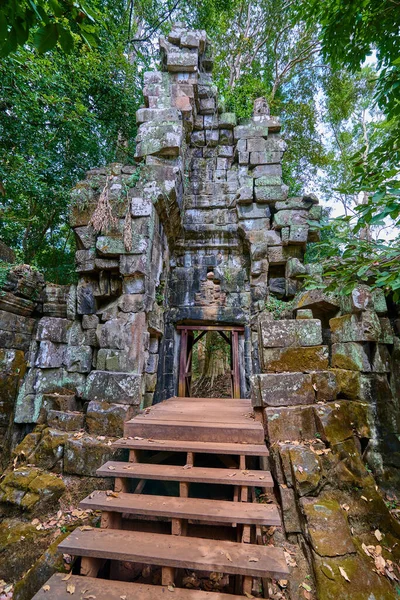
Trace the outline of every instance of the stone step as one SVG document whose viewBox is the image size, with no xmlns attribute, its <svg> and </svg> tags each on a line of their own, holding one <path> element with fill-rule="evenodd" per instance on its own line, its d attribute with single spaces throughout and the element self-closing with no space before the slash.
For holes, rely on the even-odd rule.
<svg viewBox="0 0 400 600">
<path fill-rule="evenodd" d="M 147 480 L 174 481 L 192 483 L 208 483 L 230 485 L 239 485 L 244 486 L 273 488 L 272 474 L 268 471 L 244 470 L 238 469 L 216 468 L 187 467 L 161 464 L 137 463 L 130 463 L 115 461 L 109 461 L 97 470 L 97 475 L 101 477 L 107 477 L 130 478 Z"/>
<path fill-rule="evenodd" d="M 77 599 L 94 598 L 98 600 L 119 600 L 123 598 L 127 600 L 155 600 L 168 599 L 170 593 L 166 587 L 125 582 L 121 581 L 98 579 L 73 575 L 65 582 L 65 573 L 56 573 L 48 581 L 31 600 L 70 600 L 76 597 Z M 177 588 L 173 589 L 173 600 L 244 600 L 244 596 Z M 67 586 L 74 587 L 73 595 L 67 590 Z"/>
<path fill-rule="evenodd" d="M 165 496 L 139 495 L 119 492 L 118 497 L 108 496 L 106 491 L 95 491 L 82 501 L 79 506 L 85 510 L 98 510 L 155 517 L 164 517 L 172 519 L 184 519 L 209 522 L 224 523 L 240 523 L 245 524 L 277 526 L 281 525 L 280 515 L 276 505 L 244 502 L 237 502 Z"/>
<path fill-rule="evenodd" d="M 61 542 L 58 548 L 60 552 L 77 556 L 116 560 L 177 568 L 212 571 L 255 577 L 286 578 L 289 572 L 282 549 L 269 546 L 261 546 L 216 540 L 122 530 L 101 529 L 82 530 L 78 528 Z"/>
<path fill-rule="evenodd" d="M 189 452 L 203 454 L 257 456 L 269 456 L 269 451 L 265 444 L 228 443 L 210 442 L 182 441 L 155 439 L 145 439 L 121 438 L 112 445 L 117 448 L 126 448 L 130 450 L 148 450 L 178 452 Z"/>
</svg>

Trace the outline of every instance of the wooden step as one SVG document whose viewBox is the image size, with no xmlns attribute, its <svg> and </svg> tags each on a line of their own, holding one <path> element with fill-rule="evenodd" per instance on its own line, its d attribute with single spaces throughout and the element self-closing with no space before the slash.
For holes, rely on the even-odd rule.
<svg viewBox="0 0 400 600">
<path fill-rule="evenodd" d="M 145 419 L 133 419 L 125 423 L 124 428 L 124 437 L 139 437 L 155 439 L 226 443 L 237 443 L 264 444 L 265 435 L 262 424 L 251 419 L 240 421 L 236 423 L 217 423 L 212 421 L 212 414 L 210 414 L 210 422 L 192 422 L 171 420 Z"/>
<path fill-rule="evenodd" d="M 289 572 L 282 549 L 269 546 L 261 546 L 216 540 L 130 531 L 107 529 L 82 530 L 78 528 L 62 541 L 58 547 L 59 551 L 71 555 L 149 564 L 170 567 L 221 572 L 255 577 L 286 578 Z"/>
<path fill-rule="evenodd" d="M 148 480 L 162 480 L 195 483 L 206 483 L 273 488 L 273 481 L 270 471 L 243 470 L 237 469 L 192 467 L 188 468 L 173 465 L 141 463 L 130 463 L 115 461 L 109 461 L 97 470 L 97 475 L 104 477 L 109 477 L 130 478 Z"/>
<path fill-rule="evenodd" d="M 119 600 L 123 598 L 127 600 L 169 600 L 171 593 L 164 587 L 153 585 L 147 585 L 111 580 L 97 579 L 73 575 L 66 581 L 64 573 L 57 573 L 50 578 L 46 584 L 51 588 L 47 591 L 42 587 L 31 600 L 67 600 L 91 598 L 98 600 Z M 174 588 L 172 600 L 244 600 L 245 596 L 230 595 L 221 593 L 207 592 L 178 588 Z M 75 587 L 73 596 L 67 590 L 67 584 Z"/>
<path fill-rule="evenodd" d="M 84 510 L 88 509 L 156 517 L 164 517 L 174 519 L 187 519 L 201 521 L 223 523 L 236 523 L 279 526 L 281 521 L 277 505 L 267 504 L 211 500 L 165 496 L 139 495 L 119 492 L 118 497 L 108 496 L 105 491 L 95 491 L 82 501 L 79 506 Z"/>
<path fill-rule="evenodd" d="M 164 440 L 147 439 L 121 438 L 112 445 L 116 448 L 126 448 L 132 450 L 153 450 L 157 451 L 190 452 L 202 454 L 230 455 L 259 456 L 269 456 L 269 451 L 265 444 L 226 443 Z"/>
</svg>

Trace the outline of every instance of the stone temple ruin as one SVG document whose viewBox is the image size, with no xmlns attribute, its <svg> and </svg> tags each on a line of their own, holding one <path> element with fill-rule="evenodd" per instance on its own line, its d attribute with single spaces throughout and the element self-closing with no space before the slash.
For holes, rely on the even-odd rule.
<svg viewBox="0 0 400 600">
<path fill-rule="evenodd" d="M 207 34 L 176 25 L 160 45 L 162 70 L 145 73 L 144 106 L 137 111 L 136 165 L 115 164 L 89 171 L 73 192 L 70 222 L 76 237 L 77 286 L 46 285 L 41 275 L 24 266 L 11 269 L 0 296 L 0 360 L 1 364 L 0 435 L 6 458 L 15 462 L 0 482 L 0 505 L 29 514 L 65 493 L 64 478 L 87 478 L 93 489 L 109 485 L 110 473 L 101 466 L 109 460 L 123 460 L 126 445 L 139 480 L 163 478 L 172 466 L 138 460 L 138 452 L 148 450 L 150 438 L 170 440 L 187 453 L 188 474 L 197 472 L 190 444 L 212 444 L 236 444 L 240 462 L 234 500 L 251 500 L 254 485 L 238 480 L 255 467 L 244 442 L 258 445 L 265 482 L 279 511 L 276 521 L 261 520 L 254 535 L 244 516 L 239 542 L 252 542 L 251 553 L 263 547 L 279 550 L 273 568 L 263 555 L 253 560 L 266 567 L 245 570 L 232 550 L 233 566 L 216 561 L 213 570 L 243 577 L 243 587 L 215 587 L 215 600 L 226 598 L 219 592 L 266 596 L 269 584 L 279 598 L 393 599 L 400 526 L 383 500 L 382 491 L 399 479 L 399 339 L 392 328 L 384 294 L 359 285 L 350 297 L 329 296 L 317 290 L 301 291 L 304 274 L 319 276 L 315 265 L 304 265 L 306 243 L 317 239 L 322 210 L 315 196 L 288 197 L 281 166 L 285 149 L 279 118 L 271 116 L 265 99 L 255 100 L 253 116 L 239 123 L 235 115 L 221 110 L 211 72 L 213 63 Z M 240 416 L 230 417 L 232 400 L 201 405 L 216 433 L 188 434 L 186 427 L 202 417 L 190 412 L 190 363 L 195 330 L 222 330 L 232 347 L 232 397 L 243 403 Z M 62 550 L 81 557 L 81 574 L 96 575 L 104 566 L 97 554 L 82 553 L 77 540 L 65 541 Z M 151 555 L 146 561 L 162 568 L 162 584 L 175 584 L 171 567 L 182 567 Z M 164 420 L 171 419 L 165 406 L 189 415 L 169 438 Z M 137 598 L 157 598 L 114 582 L 123 579 L 120 567 L 108 574 L 116 588 Z M 282 318 L 276 321 L 267 307 L 271 296 L 289 304 Z M 130 529 L 103 507 L 102 528 Z M 116 493 L 129 493 L 125 475 L 116 466 Z M 50 580 L 57 598 L 67 597 L 61 577 Z M 174 518 L 171 529 L 184 544 L 182 519 Z M 384 557 L 379 563 L 375 531 L 383 535 Z M 254 410 L 255 419 L 250 426 L 241 413 Z M 193 559 L 190 569 L 204 571 L 207 565 Z M 92 225 L 101 218 L 109 227 L 97 232 Z M 193 591 L 180 592 L 180 583 L 174 594 L 190 600 Z M 180 497 L 189 495 L 181 480 Z M 43 586 L 50 570 L 32 592 Z M 47 597 L 43 587 L 35 598 Z M 265 581 L 279 579 L 282 585 Z"/>
</svg>

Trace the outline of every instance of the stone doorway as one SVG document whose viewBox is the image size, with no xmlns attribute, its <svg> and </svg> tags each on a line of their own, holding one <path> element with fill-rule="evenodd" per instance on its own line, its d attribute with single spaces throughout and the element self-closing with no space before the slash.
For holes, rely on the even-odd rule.
<svg viewBox="0 0 400 600">
<path fill-rule="evenodd" d="M 180 349 L 179 370 L 178 397 L 194 397 L 193 388 L 193 359 L 196 346 L 200 341 L 204 339 L 208 332 L 215 332 L 228 344 L 229 348 L 230 358 L 229 362 L 230 366 L 230 392 L 226 397 L 240 398 L 240 371 L 239 348 L 239 336 L 244 335 L 244 326 L 238 326 L 224 325 L 178 325 L 177 329 L 180 336 Z"/>
</svg>

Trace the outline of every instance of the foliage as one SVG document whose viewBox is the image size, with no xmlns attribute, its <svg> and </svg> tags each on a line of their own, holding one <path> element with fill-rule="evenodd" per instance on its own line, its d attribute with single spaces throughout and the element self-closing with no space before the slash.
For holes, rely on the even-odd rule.
<svg viewBox="0 0 400 600">
<path fill-rule="evenodd" d="M 73 0 L 2 0 L 0 8 L 0 57 L 5 57 L 27 43 L 32 29 L 35 33 L 31 37 L 31 41 L 38 52 L 43 53 L 49 51 L 59 43 L 64 52 L 71 52 L 78 40 L 84 41 L 89 46 L 97 46 L 96 25 L 97 13 L 88 2 Z"/>
<path fill-rule="evenodd" d="M 2 260 L 0 260 L 0 290 L 2 289 L 7 279 L 8 274 L 10 271 L 13 265 Z"/>
<path fill-rule="evenodd" d="M 367 276 L 370 282 L 389 291 L 393 289 L 397 298 L 400 272 L 397 241 L 391 244 L 380 240 L 373 240 L 373 229 L 385 227 L 391 222 L 397 228 L 400 224 L 400 144 L 400 104 L 398 97 L 400 86 L 400 13 L 397 3 L 387 0 L 378 3 L 373 0 L 364 0 L 361 5 L 340 0 L 328 0 L 323 3 L 312 0 L 297 6 L 298 19 L 320 27 L 323 56 L 335 72 L 346 66 L 354 77 L 362 73 L 362 66 L 367 57 L 375 53 L 377 62 L 375 69 L 373 85 L 368 92 L 371 99 L 368 106 L 363 108 L 370 114 L 379 109 L 385 118 L 376 118 L 369 122 L 364 118 L 363 141 L 356 147 L 349 142 L 343 155 L 346 174 L 345 185 L 337 190 L 361 201 L 354 208 L 354 216 L 345 221 L 347 231 L 343 236 L 337 223 L 332 224 L 333 238 L 339 237 L 336 246 L 337 269 L 327 264 L 326 274 L 335 272 L 335 280 L 348 291 L 357 278 Z M 346 106 L 346 96 L 340 103 L 342 107 Z M 323 246 L 320 251 L 324 252 L 327 248 Z"/>
<path fill-rule="evenodd" d="M 399 269 L 400 251 L 400 238 L 389 243 L 383 239 L 375 239 L 371 238 L 361 239 L 355 234 L 351 216 L 333 219 L 321 225 L 321 242 L 312 245 L 312 251 L 308 253 L 309 262 L 314 262 L 323 266 L 324 281 L 310 277 L 306 278 L 307 289 L 321 288 L 341 294 L 349 294 L 358 283 L 365 283 L 374 288 L 382 288 L 386 293 L 393 292 L 393 298 L 396 303 L 400 298 L 400 273 Z"/>
<path fill-rule="evenodd" d="M 287 318 L 287 313 L 293 309 L 293 301 L 287 301 L 281 300 L 271 295 L 265 300 L 265 309 L 270 312 L 275 320 L 279 320 L 283 318 Z"/>
<path fill-rule="evenodd" d="M 29 43 L 12 55 L 0 61 L 0 134 L 2 141 L 0 152 L 0 192 L 4 195 L 0 201 L 0 235 L 5 242 L 16 250 L 18 260 L 48 268 L 47 275 L 59 284 L 70 280 L 73 269 L 73 238 L 68 233 L 67 215 L 71 188 L 87 169 L 116 160 L 130 160 L 136 131 L 135 112 L 141 100 L 141 82 L 134 64 L 129 63 L 125 54 L 126 14 L 123 0 L 116 3 L 109 1 L 97 5 L 104 18 L 109 17 L 109 26 L 100 30 L 98 47 L 91 50 L 84 44 L 67 55 L 58 48 L 39 56 Z"/>
</svg>

